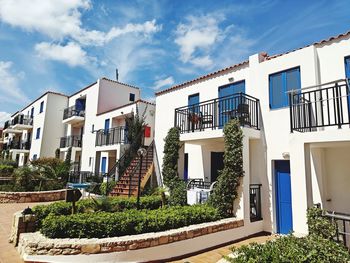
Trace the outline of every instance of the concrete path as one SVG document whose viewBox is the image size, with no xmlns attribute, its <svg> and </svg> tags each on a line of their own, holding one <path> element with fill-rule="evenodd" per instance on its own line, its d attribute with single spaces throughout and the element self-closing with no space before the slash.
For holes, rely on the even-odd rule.
<svg viewBox="0 0 350 263">
<path fill-rule="evenodd" d="M 174 263 L 215 263 L 222 259 L 223 256 L 226 256 L 232 253 L 231 249 L 229 248 L 234 247 L 240 247 L 240 246 L 249 244 L 253 242 L 260 243 L 264 243 L 268 240 L 274 239 L 275 237 L 276 236 L 266 235 L 261 235 L 263 236 L 259 236 L 250 238 L 237 242 L 235 242 L 229 245 L 225 246 L 212 250 L 199 254 L 186 258 L 179 260 L 171 262 Z"/>
<path fill-rule="evenodd" d="M 21 211 L 25 208 L 30 207 L 41 204 L 49 204 L 47 203 L 12 203 L 10 204 L 0 204 L 0 263 L 19 263 L 24 262 L 20 258 L 19 254 L 18 254 L 16 249 L 12 244 L 7 241 L 10 235 L 13 216 L 14 212 Z"/>
</svg>

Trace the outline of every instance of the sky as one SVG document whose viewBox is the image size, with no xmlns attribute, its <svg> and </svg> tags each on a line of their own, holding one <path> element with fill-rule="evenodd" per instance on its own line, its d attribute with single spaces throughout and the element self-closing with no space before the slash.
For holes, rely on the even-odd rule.
<svg viewBox="0 0 350 263">
<path fill-rule="evenodd" d="M 119 70 L 119 81 L 140 87 L 143 99 L 154 101 L 155 92 L 245 60 L 251 55 L 264 51 L 271 55 L 294 49 L 350 30 L 350 0 L 296 0 L 292 1 L 262 0 L 258 1 L 200 0 L 131 0 L 125 1 L 113 0 L 0 0 L 0 124 L 9 118 L 10 114 L 20 109 L 47 91 L 54 91 L 70 95 L 101 77 L 116 79 L 115 69 Z"/>
</svg>

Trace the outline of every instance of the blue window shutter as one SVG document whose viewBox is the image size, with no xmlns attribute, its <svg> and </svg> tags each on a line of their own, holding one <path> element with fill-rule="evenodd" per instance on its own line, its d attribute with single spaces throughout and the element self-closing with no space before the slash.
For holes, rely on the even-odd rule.
<svg viewBox="0 0 350 263">
<path fill-rule="evenodd" d="M 134 102 L 135 100 L 135 94 L 131 93 L 129 95 L 129 101 L 130 101 Z"/>
<path fill-rule="evenodd" d="M 191 95 L 188 97 L 188 106 L 192 106 L 192 105 L 200 103 L 199 102 L 199 93 Z"/>
<path fill-rule="evenodd" d="M 105 122 L 104 131 L 106 134 L 108 130 L 110 125 L 110 119 L 106 119 Z"/>
<path fill-rule="evenodd" d="M 43 100 L 40 104 L 40 109 L 39 113 L 42 113 L 43 111 L 44 106 L 44 102 Z"/>
<path fill-rule="evenodd" d="M 40 139 L 40 133 L 41 129 L 39 128 L 37 128 L 36 135 L 36 139 Z"/>
<path fill-rule="evenodd" d="M 32 119 L 34 115 L 34 107 L 32 107 L 31 110 L 31 115 L 30 115 Z"/>
<path fill-rule="evenodd" d="M 300 71 L 300 67 L 273 74 L 269 76 L 269 85 L 270 109 L 276 109 L 289 106 L 288 91 L 293 90 L 300 90 L 301 88 Z"/>
<path fill-rule="evenodd" d="M 350 57 L 346 57 L 345 60 L 345 68 L 346 78 L 349 78 L 350 80 Z"/>
</svg>

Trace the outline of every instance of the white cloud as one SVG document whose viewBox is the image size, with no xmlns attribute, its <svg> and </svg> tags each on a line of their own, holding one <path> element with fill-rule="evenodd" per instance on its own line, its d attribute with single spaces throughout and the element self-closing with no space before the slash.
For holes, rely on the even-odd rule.
<svg viewBox="0 0 350 263">
<path fill-rule="evenodd" d="M 201 52 L 205 53 L 209 51 L 212 46 L 214 46 L 219 39 L 221 32 L 219 27 L 219 23 L 223 19 L 218 16 L 213 14 L 209 14 L 204 16 L 188 16 L 186 19 L 186 23 L 180 23 L 177 27 L 175 34 L 176 35 L 175 42 L 180 48 L 180 57 L 181 61 L 185 63 L 189 62 L 194 64 L 197 66 L 201 66 L 199 62 L 202 60 L 206 62 L 203 66 L 207 66 L 211 61 L 208 55 L 201 58 L 195 58 L 197 57 L 196 53 Z"/>
<path fill-rule="evenodd" d="M 180 61 L 185 63 L 176 69 L 181 72 L 187 74 L 201 73 L 196 71 L 203 69 L 210 70 L 214 68 L 219 68 L 228 66 L 238 62 L 250 55 L 251 48 L 257 41 L 247 37 L 245 30 L 233 24 L 223 25 L 225 20 L 225 12 L 216 12 L 203 15 L 185 17 L 185 22 L 178 24 L 175 33 L 175 42 L 179 47 Z"/>
<path fill-rule="evenodd" d="M 0 114 L 0 127 L 3 127 L 4 122 L 10 119 L 11 115 L 10 113 L 1 111 Z"/>
<path fill-rule="evenodd" d="M 171 76 L 169 77 L 155 81 L 153 88 L 154 90 L 158 90 L 163 87 L 168 86 L 170 86 L 174 84 L 174 78 Z"/>
<path fill-rule="evenodd" d="M 70 42 L 65 46 L 43 42 L 35 45 L 35 49 L 39 56 L 45 59 L 53 60 L 67 63 L 70 66 L 82 66 L 86 65 L 89 61 L 87 54 L 77 43 Z"/>
<path fill-rule="evenodd" d="M 19 81 L 24 78 L 24 73 L 22 72 L 17 73 L 12 70 L 13 63 L 9 61 L 0 61 L 0 93 L 1 93 L 0 97 L 2 101 L 6 101 L 8 102 L 20 104 L 23 103 L 30 101 L 29 100 L 22 90 L 19 87 Z"/>
<path fill-rule="evenodd" d="M 14 1 L 10 0 L 0 0 L 0 19 L 4 22 L 13 26 L 19 27 L 28 31 L 36 31 L 48 36 L 54 40 L 61 40 L 67 37 L 73 39 L 83 45 L 102 45 L 122 35 L 131 33 L 149 35 L 157 32 L 161 30 L 161 26 L 156 24 L 155 20 L 145 22 L 138 24 L 128 24 L 123 27 L 112 27 L 107 33 L 96 30 L 87 30 L 83 28 L 81 18 L 82 12 L 92 8 L 90 0 L 52 0 L 48 1 L 38 0 L 18 0 Z"/>
</svg>

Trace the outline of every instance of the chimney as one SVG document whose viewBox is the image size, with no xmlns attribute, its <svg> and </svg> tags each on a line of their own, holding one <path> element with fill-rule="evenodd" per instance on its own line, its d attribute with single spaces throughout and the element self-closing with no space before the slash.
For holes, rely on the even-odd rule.
<svg viewBox="0 0 350 263">
<path fill-rule="evenodd" d="M 116 67 L 116 79 L 118 82 L 119 76 L 118 67 L 117 69 Z"/>
</svg>

